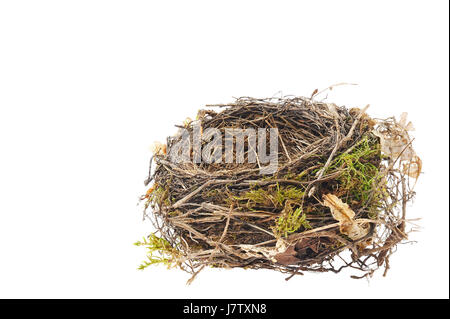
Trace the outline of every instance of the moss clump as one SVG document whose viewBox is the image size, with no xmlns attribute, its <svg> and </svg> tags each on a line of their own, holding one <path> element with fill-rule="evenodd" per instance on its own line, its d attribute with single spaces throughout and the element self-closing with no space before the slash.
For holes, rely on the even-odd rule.
<svg viewBox="0 0 450 319">
<path fill-rule="evenodd" d="M 380 144 L 378 139 L 371 134 L 367 134 L 351 149 L 337 156 L 327 170 L 327 173 L 341 172 L 337 180 L 339 183 L 340 191 L 348 201 L 359 202 L 365 205 L 370 200 L 369 196 L 372 192 L 371 204 L 374 204 L 381 199 L 377 196 L 373 196 L 374 185 L 377 185 L 381 176 L 379 168 L 381 160 Z"/>
<path fill-rule="evenodd" d="M 310 229 L 312 228 L 309 222 L 306 218 L 306 214 L 303 212 L 302 207 L 298 207 L 295 209 L 292 208 L 291 205 L 287 204 L 282 214 L 277 218 L 276 223 L 275 231 L 278 235 L 288 237 L 288 235 L 297 231 L 301 228 L 305 229 Z"/>
<path fill-rule="evenodd" d="M 151 265 L 159 264 L 163 264 L 169 267 L 173 266 L 176 262 L 179 253 L 177 249 L 172 247 L 168 241 L 163 238 L 161 238 L 152 233 L 146 239 L 144 236 L 143 241 L 138 241 L 133 244 L 137 246 L 144 246 L 147 250 L 147 259 L 138 267 L 139 271 L 144 269 Z"/>
<path fill-rule="evenodd" d="M 276 209 L 284 207 L 286 202 L 289 201 L 293 202 L 300 203 L 304 195 L 304 191 L 299 188 L 291 186 L 280 186 L 277 182 L 276 187 L 261 188 L 253 189 L 244 193 L 243 195 L 234 197 L 236 200 L 245 202 L 248 208 L 252 208 L 260 206 L 271 206 Z"/>
<path fill-rule="evenodd" d="M 279 216 L 276 220 L 273 229 L 276 234 L 287 237 L 291 233 L 295 232 L 301 228 L 308 229 L 311 227 L 301 206 L 305 193 L 303 189 L 292 186 L 281 186 L 277 182 L 275 187 L 253 189 L 245 193 L 239 197 L 235 197 L 236 200 L 246 202 L 246 206 L 253 209 L 259 207 L 273 207 L 274 211 L 282 209 Z"/>
</svg>

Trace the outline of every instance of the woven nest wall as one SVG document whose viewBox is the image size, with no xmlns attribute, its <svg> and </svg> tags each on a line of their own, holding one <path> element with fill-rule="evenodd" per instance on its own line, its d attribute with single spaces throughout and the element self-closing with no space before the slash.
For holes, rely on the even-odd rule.
<svg viewBox="0 0 450 319">
<path fill-rule="evenodd" d="M 178 267 L 192 274 L 190 282 L 206 267 L 261 269 L 273 269 L 289 274 L 287 278 L 309 271 L 338 273 L 345 268 L 351 268 L 353 278 L 360 278 L 370 275 L 379 268 L 389 269 L 389 258 L 398 243 L 407 240 L 406 207 L 414 195 L 413 187 L 420 173 L 421 161 L 412 148 L 411 123 L 406 123 L 406 113 L 401 118 L 373 119 L 366 113 L 367 107 L 350 109 L 330 103 L 316 102 L 311 98 L 293 97 L 289 98 L 266 99 L 240 98 L 229 104 L 208 105 L 208 109 L 199 111 L 196 120 L 188 120 L 178 127 L 179 132 L 168 138 L 165 144 L 155 144 L 147 184 L 148 190 L 142 197 L 145 218 L 152 220 L 155 231 L 135 245 L 147 247 L 147 258 L 139 268 L 162 263 L 170 267 Z M 192 141 L 187 160 L 175 162 L 172 156 L 175 145 L 179 145 L 187 131 L 191 136 L 208 131 L 212 127 L 224 137 L 219 145 L 225 147 L 227 140 L 226 129 L 242 129 L 265 130 L 267 152 L 270 144 L 269 129 L 277 129 L 277 161 L 275 169 L 267 174 L 255 150 L 247 146 L 244 150 L 242 163 L 227 161 L 225 152 L 216 162 L 194 161 L 197 154 Z M 205 147 L 212 141 L 202 135 L 199 147 Z M 243 136 L 245 145 L 250 145 L 249 136 Z"/>
</svg>

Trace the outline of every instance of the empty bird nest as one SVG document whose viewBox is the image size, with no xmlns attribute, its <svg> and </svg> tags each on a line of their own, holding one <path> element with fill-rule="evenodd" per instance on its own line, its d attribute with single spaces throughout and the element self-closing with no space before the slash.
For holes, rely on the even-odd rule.
<svg viewBox="0 0 450 319">
<path fill-rule="evenodd" d="M 192 274 L 191 282 L 204 267 L 259 269 L 273 269 L 289 274 L 287 279 L 304 272 L 339 272 L 346 268 L 352 269 L 352 278 L 371 276 L 378 268 L 389 269 L 389 258 L 400 242 L 407 240 L 406 213 L 407 204 L 414 196 L 413 188 L 421 170 L 421 161 L 412 148 L 412 139 L 409 134 L 413 124 L 406 122 L 406 112 L 399 118 L 373 119 L 366 113 L 367 107 L 350 109 L 330 103 L 315 101 L 314 97 L 294 97 L 259 99 L 244 97 L 229 104 L 207 105 L 207 110 L 199 110 L 196 120 L 187 119 L 173 136 L 167 138 L 166 144 L 154 143 L 149 175 L 145 183 L 149 190 L 141 198 L 144 204 L 144 217 L 150 219 L 155 227 L 154 232 L 135 245 L 147 247 L 147 258 L 139 268 L 162 263 L 170 267 L 178 267 Z M 278 144 L 273 153 L 275 164 L 263 164 L 262 157 L 268 153 L 272 144 Z M 212 138 L 203 134 L 211 129 L 216 136 L 215 143 L 211 148 Z M 230 129 L 238 129 L 246 134 L 236 135 L 228 134 Z M 244 143 L 244 147 L 238 146 L 238 136 Z M 269 132 L 277 134 L 275 139 Z"/>
</svg>

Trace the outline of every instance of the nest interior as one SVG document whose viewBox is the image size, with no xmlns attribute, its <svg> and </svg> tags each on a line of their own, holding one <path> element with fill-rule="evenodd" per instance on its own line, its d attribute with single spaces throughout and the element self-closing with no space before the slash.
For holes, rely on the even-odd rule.
<svg viewBox="0 0 450 319">
<path fill-rule="evenodd" d="M 196 124 L 203 131 L 212 127 L 223 132 L 229 128 L 278 129 L 278 164 L 275 172 L 267 175 L 260 174 L 261 163 L 248 163 L 250 148 L 246 149 L 244 163 L 199 163 L 190 162 L 176 163 L 170 160 L 170 151 L 181 138 L 180 134 L 169 137 L 166 144 L 158 146 L 151 160 L 149 178 L 145 181 L 149 191 L 141 198 L 144 203 L 144 216 L 153 222 L 156 231 L 135 244 L 148 248 L 147 258 L 140 267 L 163 263 L 170 267 L 176 266 L 192 274 L 191 281 L 206 266 L 225 268 L 272 269 L 288 273 L 290 277 L 308 271 L 323 272 L 327 271 L 338 272 L 347 267 L 354 270 L 353 278 L 360 278 L 370 275 L 378 268 L 389 269 L 389 257 L 395 250 L 397 243 L 407 239 L 405 226 L 406 206 L 414 194 L 412 183 L 419 176 L 421 163 L 412 148 L 407 126 L 404 118 L 399 122 L 394 118 L 376 120 L 369 117 L 363 109 L 352 109 L 303 97 L 257 99 L 245 97 L 228 104 L 208 105 L 208 110 L 200 110 L 195 121 L 188 120 L 178 128 L 193 133 Z M 209 143 L 206 138 L 201 144 Z"/>
</svg>

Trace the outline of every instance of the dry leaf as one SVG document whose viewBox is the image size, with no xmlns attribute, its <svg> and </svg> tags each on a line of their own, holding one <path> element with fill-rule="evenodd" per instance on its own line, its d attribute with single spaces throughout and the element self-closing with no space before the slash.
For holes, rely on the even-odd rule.
<svg viewBox="0 0 450 319">
<path fill-rule="evenodd" d="M 327 194 L 323 196 L 324 203 L 323 201 L 323 206 L 329 207 L 333 216 L 340 224 L 340 232 L 348 236 L 353 240 L 360 239 L 368 234 L 368 228 L 366 224 L 364 227 L 354 220 L 355 214 L 353 210 L 349 206 L 336 196 L 332 194 Z"/>
<path fill-rule="evenodd" d="M 406 125 L 407 117 L 408 112 L 403 112 L 400 117 L 400 120 L 398 124 L 405 130 L 408 131 L 412 131 L 414 130 L 414 126 L 413 126 L 412 122 L 408 122 Z"/>
<path fill-rule="evenodd" d="M 380 128 L 373 131 L 374 135 L 380 138 L 381 150 L 385 155 L 389 156 L 394 159 L 398 158 L 401 154 L 401 160 L 409 161 L 416 155 L 411 145 L 411 140 L 409 136 L 408 131 L 414 130 L 412 123 L 410 122 L 406 124 L 407 113 L 402 113 L 399 122 L 393 127 L 387 131 L 380 131 Z"/>
<path fill-rule="evenodd" d="M 422 166 L 422 162 L 420 158 L 416 155 L 410 161 L 404 164 L 403 165 L 403 173 L 406 174 L 411 177 L 417 179 L 419 176 L 421 172 Z"/>
<path fill-rule="evenodd" d="M 321 244 L 329 245 L 332 243 L 329 238 L 325 237 L 320 237 L 318 238 L 305 238 L 301 239 L 287 248 L 283 253 L 280 253 L 274 256 L 277 263 L 285 265 L 292 265 L 297 264 L 301 261 L 312 258 L 312 256 L 315 256 L 319 253 Z"/>
<path fill-rule="evenodd" d="M 296 264 L 301 261 L 300 260 L 297 256 L 297 252 L 295 249 L 295 245 L 292 245 L 287 248 L 283 253 L 280 253 L 274 256 L 274 260 L 275 259 L 277 263 L 284 265 L 291 265 Z"/>
<path fill-rule="evenodd" d="M 400 157 L 400 161 L 403 162 L 403 172 L 409 176 L 417 179 L 421 172 L 422 163 L 420 159 L 416 154 L 411 144 L 412 140 L 409 136 L 408 131 L 414 130 L 414 125 L 410 122 L 407 123 L 407 113 L 405 112 L 401 114 L 400 119 L 397 124 L 388 130 L 382 131 L 379 127 L 373 131 L 373 134 L 380 138 L 381 152 L 395 160 Z"/>
</svg>

